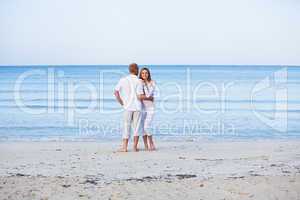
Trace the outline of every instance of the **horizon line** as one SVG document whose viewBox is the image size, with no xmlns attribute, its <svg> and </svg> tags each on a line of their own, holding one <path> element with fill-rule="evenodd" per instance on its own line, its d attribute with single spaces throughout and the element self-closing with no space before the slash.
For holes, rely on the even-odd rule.
<svg viewBox="0 0 300 200">
<path fill-rule="evenodd" d="M 283 66 L 290 67 L 300 67 L 300 64 L 298 65 L 277 64 L 276 64 L 137 64 L 140 66 L 244 66 L 248 67 L 253 66 L 262 66 L 269 67 L 280 66 L 285 67 Z M 71 67 L 82 66 L 127 66 L 130 64 L 26 64 L 22 65 L 0 65 L 0 67 L 40 67 L 59 66 L 63 66 L 61 67 L 67 66 Z"/>
</svg>

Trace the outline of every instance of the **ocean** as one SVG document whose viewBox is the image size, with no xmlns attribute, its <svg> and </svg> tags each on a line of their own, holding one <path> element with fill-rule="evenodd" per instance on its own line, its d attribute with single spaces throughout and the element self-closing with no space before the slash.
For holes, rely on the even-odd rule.
<svg viewBox="0 0 300 200">
<path fill-rule="evenodd" d="M 152 130 L 155 137 L 168 138 L 184 137 L 189 138 L 285 138 L 300 137 L 300 67 L 292 66 L 224 66 L 164 65 L 160 66 L 148 65 L 153 79 L 157 84 L 155 99 L 156 110 Z M 122 130 L 122 109 L 115 100 L 113 93 L 114 88 L 121 76 L 127 75 L 127 66 L 123 65 L 97 66 L 82 65 L 78 66 L 0 66 L 0 140 L 91 140 L 120 139 Z"/>
</svg>

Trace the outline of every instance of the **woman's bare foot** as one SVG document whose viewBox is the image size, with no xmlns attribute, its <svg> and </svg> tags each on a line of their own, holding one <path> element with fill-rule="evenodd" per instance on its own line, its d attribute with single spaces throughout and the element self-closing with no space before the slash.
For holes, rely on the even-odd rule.
<svg viewBox="0 0 300 200">
<path fill-rule="evenodd" d="M 150 136 L 152 135 L 148 136 L 149 145 L 150 147 L 150 151 L 155 151 L 156 150 L 153 140 L 152 136 Z"/>
<path fill-rule="evenodd" d="M 152 151 L 155 151 L 156 149 L 154 145 L 150 145 L 150 149 L 148 150 Z"/>
</svg>

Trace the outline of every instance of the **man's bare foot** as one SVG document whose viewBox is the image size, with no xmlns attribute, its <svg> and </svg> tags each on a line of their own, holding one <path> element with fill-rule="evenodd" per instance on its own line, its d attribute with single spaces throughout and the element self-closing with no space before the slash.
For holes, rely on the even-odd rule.
<svg viewBox="0 0 300 200">
<path fill-rule="evenodd" d="M 128 152 L 128 150 L 123 148 L 121 148 L 116 151 L 118 152 Z"/>
<path fill-rule="evenodd" d="M 149 151 L 148 140 L 148 136 L 146 135 L 144 135 L 143 138 L 145 149 L 145 151 Z"/>
<path fill-rule="evenodd" d="M 138 152 L 140 150 L 136 147 L 134 147 L 133 150 L 134 152 Z"/>
</svg>

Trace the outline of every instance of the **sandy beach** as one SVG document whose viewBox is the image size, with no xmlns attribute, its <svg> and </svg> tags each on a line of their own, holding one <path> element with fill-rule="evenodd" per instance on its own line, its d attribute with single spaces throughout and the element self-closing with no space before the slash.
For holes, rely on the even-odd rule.
<svg viewBox="0 0 300 200">
<path fill-rule="evenodd" d="M 114 152 L 119 146 L 119 142 L 0 142 L 0 199 L 7 199 L 151 199 L 253 199 L 257 200 L 276 199 L 300 199 L 300 140 L 293 140 L 257 140 L 235 141 L 224 140 L 214 141 L 195 141 L 191 140 L 168 142 L 161 141 L 157 143 L 158 151 L 154 152 L 146 152 L 142 150 L 138 152 L 118 153 Z"/>
</svg>

